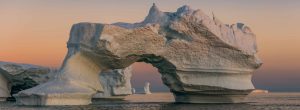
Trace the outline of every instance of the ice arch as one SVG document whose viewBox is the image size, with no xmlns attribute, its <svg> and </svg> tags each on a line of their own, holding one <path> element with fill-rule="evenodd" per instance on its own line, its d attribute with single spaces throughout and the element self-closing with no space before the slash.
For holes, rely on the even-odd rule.
<svg viewBox="0 0 300 110">
<path fill-rule="evenodd" d="M 257 52 L 256 47 L 255 36 L 248 27 L 240 23 L 229 26 L 222 23 L 214 17 L 212 19 L 199 10 L 194 10 L 187 6 L 180 7 L 175 13 L 165 12 L 161 12 L 154 4 L 150 10 L 149 14 L 143 22 L 134 24 L 122 23 L 117 23 L 113 25 L 93 23 L 80 23 L 73 25 L 68 43 L 68 52 L 63 65 L 57 77 L 53 80 L 28 90 L 22 91 L 16 95 L 18 104 L 33 105 L 85 105 L 91 103 L 91 98 L 95 93 L 103 91 L 98 78 L 99 72 L 111 69 L 120 69 L 125 68 L 135 62 L 140 61 L 150 63 L 159 69 L 164 83 L 168 86 L 175 97 L 176 102 L 195 103 L 227 103 L 240 102 L 249 93 L 254 89 L 251 80 L 252 72 L 262 64 L 256 55 Z"/>
</svg>

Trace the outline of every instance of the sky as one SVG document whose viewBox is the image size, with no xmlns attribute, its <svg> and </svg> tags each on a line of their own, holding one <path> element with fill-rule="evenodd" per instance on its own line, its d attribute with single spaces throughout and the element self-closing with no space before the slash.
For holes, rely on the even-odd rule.
<svg viewBox="0 0 300 110">
<path fill-rule="evenodd" d="M 0 0 L 0 61 L 5 61 L 34 64 L 52 67 L 58 67 L 60 66 L 67 51 L 66 44 L 72 24 L 83 22 L 111 23 L 120 21 L 125 22 L 137 22 L 142 21 L 147 14 L 150 7 L 155 3 L 163 11 L 168 11 L 172 12 L 182 5 L 189 5 L 193 8 L 202 10 L 209 15 L 213 12 L 223 23 L 230 24 L 241 22 L 249 26 L 256 35 L 260 57 L 264 63 L 262 67 L 254 72 L 252 80 L 256 88 L 274 91 L 300 91 L 300 21 L 300 0 L 25 0 Z M 142 63 L 136 63 L 134 66 L 134 81 L 142 82 L 138 84 L 143 84 L 146 80 L 152 83 L 152 87 L 157 88 L 163 88 L 157 70 L 149 65 Z"/>
</svg>

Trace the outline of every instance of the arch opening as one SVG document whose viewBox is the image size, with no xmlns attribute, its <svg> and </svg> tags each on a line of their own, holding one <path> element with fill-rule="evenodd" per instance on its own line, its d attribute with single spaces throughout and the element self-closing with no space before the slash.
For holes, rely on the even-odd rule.
<svg viewBox="0 0 300 110">
<path fill-rule="evenodd" d="M 137 94 L 138 93 L 143 93 L 144 91 L 144 87 L 146 82 L 149 82 L 150 84 L 150 91 L 154 93 L 157 92 L 168 92 L 170 91 L 168 87 L 164 84 L 163 85 L 162 77 L 161 79 L 162 76 L 159 72 L 157 68 L 152 66 L 153 65 L 143 62 L 134 62 L 136 63 L 132 64 L 132 73 L 131 82 L 132 88 L 134 88 Z"/>
<path fill-rule="evenodd" d="M 162 86 L 162 90 L 160 91 L 163 91 L 163 89 L 169 89 L 167 90 L 171 92 L 173 91 L 177 91 L 182 90 L 182 88 L 178 82 L 180 82 L 176 73 L 176 68 L 172 63 L 168 61 L 164 58 L 160 56 L 157 56 L 153 54 L 145 54 L 141 55 L 130 55 L 137 57 L 138 61 L 137 59 L 134 63 L 143 63 L 145 64 L 152 65 L 153 68 L 157 70 L 156 72 L 160 74 L 161 78 L 159 78 L 165 86 Z M 169 88 L 164 88 L 164 87 L 168 87 Z M 145 84 L 145 81 L 144 83 L 141 84 Z M 152 66 L 148 66 L 150 67 Z M 147 80 L 146 78 L 145 80 Z M 158 89 L 157 91 L 159 91 Z"/>
</svg>

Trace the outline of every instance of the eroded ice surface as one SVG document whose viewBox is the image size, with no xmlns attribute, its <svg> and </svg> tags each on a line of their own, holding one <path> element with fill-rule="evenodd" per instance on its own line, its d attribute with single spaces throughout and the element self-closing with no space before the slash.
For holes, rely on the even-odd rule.
<svg viewBox="0 0 300 110">
<path fill-rule="evenodd" d="M 150 63 L 160 71 L 164 84 L 168 86 L 175 97 L 176 102 L 193 103 L 232 103 L 241 102 L 254 88 L 251 79 L 253 71 L 260 67 L 262 63 L 256 55 L 257 51 L 255 36 L 251 29 L 242 23 L 238 23 L 231 25 L 224 24 L 214 15 L 212 19 L 200 10 L 196 10 L 186 5 L 179 8 L 174 12 L 163 12 L 154 4 L 150 9 L 149 13 L 144 21 L 132 24 L 128 23 L 117 23 L 113 24 L 91 23 L 86 22 L 74 24 L 71 29 L 70 36 L 68 43 L 68 53 L 65 58 L 64 63 L 57 78 L 39 86 L 20 92 L 16 101 L 27 103 L 20 103 L 27 105 L 85 105 L 91 103 L 92 96 L 98 92 L 104 91 L 98 76 L 103 71 L 114 69 L 123 69 L 129 66 L 135 62 L 143 62 Z"/>
</svg>

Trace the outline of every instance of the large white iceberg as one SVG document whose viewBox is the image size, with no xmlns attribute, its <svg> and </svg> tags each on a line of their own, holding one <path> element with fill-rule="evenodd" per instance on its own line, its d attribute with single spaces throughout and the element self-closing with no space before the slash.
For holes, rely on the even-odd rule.
<svg viewBox="0 0 300 110">
<path fill-rule="evenodd" d="M 252 72 L 261 66 L 261 62 L 256 55 L 257 49 L 255 35 L 247 26 L 241 23 L 230 25 L 223 24 L 214 16 L 211 18 L 205 14 L 200 10 L 195 10 L 186 5 L 178 8 L 176 12 L 163 12 L 153 5 L 144 21 L 132 24 L 128 23 L 101 24 L 99 23 L 79 23 L 73 25 L 68 43 L 68 53 L 60 70 L 57 77 L 53 80 L 30 89 L 19 92 L 17 96 L 17 103 L 28 105 L 83 105 L 90 104 L 92 96 L 99 92 L 103 92 L 103 88 L 98 76 L 101 71 L 105 71 L 113 69 L 122 69 L 127 67 L 136 62 L 143 62 L 150 63 L 157 68 L 161 74 L 164 84 L 168 86 L 175 97 L 176 102 L 195 103 L 233 103 L 242 101 L 245 96 L 251 92 L 254 88 L 251 81 Z"/>
</svg>

